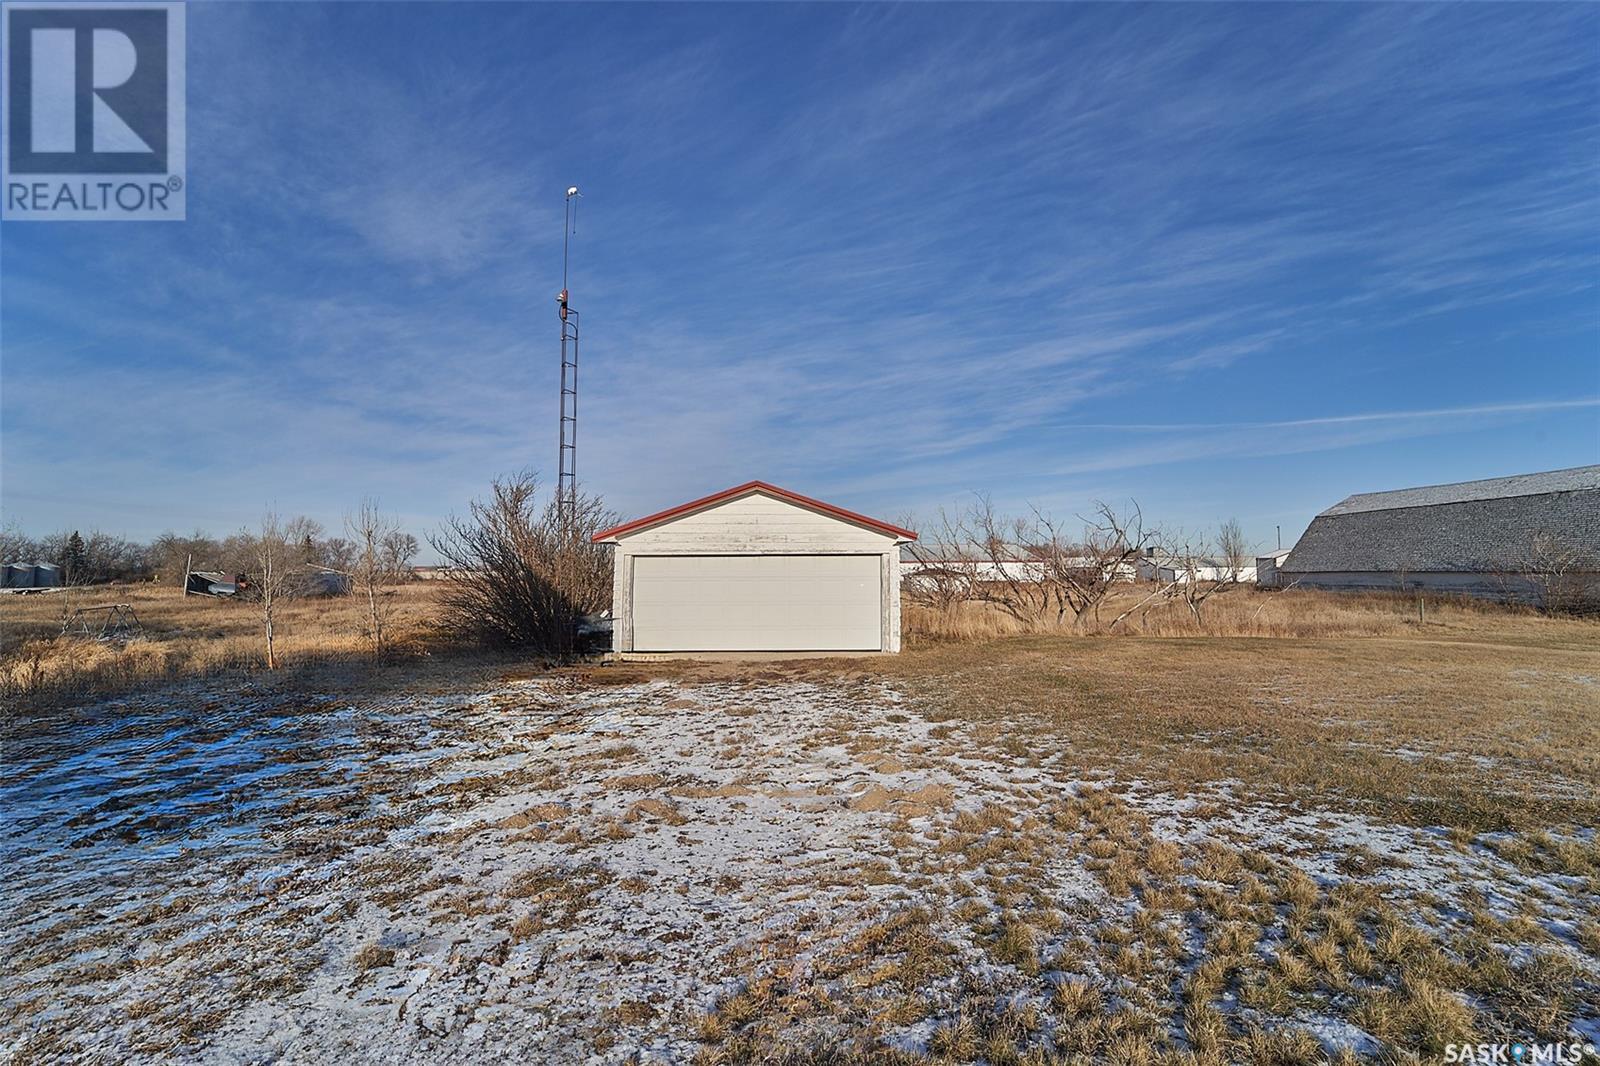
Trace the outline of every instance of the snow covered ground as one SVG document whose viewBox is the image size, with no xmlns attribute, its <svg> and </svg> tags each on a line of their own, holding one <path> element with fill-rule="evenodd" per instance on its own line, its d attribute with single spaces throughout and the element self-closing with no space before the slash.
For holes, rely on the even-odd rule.
<svg viewBox="0 0 1600 1066">
<path fill-rule="evenodd" d="M 1594 1036 L 1597 961 L 1580 932 L 1597 915 L 1594 879 L 1514 867 L 1487 845 L 1332 811 L 1259 806 L 1224 781 L 1178 796 L 1077 766 L 1072 751 L 971 736 L 959 721 L 935 720 L 883 680 L 752 674 L 747 678 L 600 684 L 562 676 L 499 684 L 457 695 L 390 695 L 359 702 L 191 687 L 112 700 L 76 713 L 64 728 L 10 740 L 3 786 L 0 1048 L 18 1061 L 407 1062 L 682 1060 L 750 1037 L 995 1057 L 995 1033 L 1024 1048 L 1143 1036 L 1179 1048 L 1206 1041 L 1172 989 L 1192 983 L 1230 923 L 1248 931 L 1208 1001 L 1234 1033 L 1294 1030 L 1325 1051 L 1374 1052 L 1396 1032 L 1372 1004 L 1410 1010 L 1381 939 L 1399 914 L 1442 953 L 1485 925 L 1515 966 L 1538 956 L 1532 994 L 1563 1032 Z M 1323 944 L 1339 977 L 1296 978 L 1283 957 Z M 1506 1026 L 1492 989 L 1455 998 Z M 1097 1036 L 1083 1027 L 1094 1013 L 1128 1018 Z M 1537 978 L 1570 983 L 1557 1004 Z"/>
</svg>

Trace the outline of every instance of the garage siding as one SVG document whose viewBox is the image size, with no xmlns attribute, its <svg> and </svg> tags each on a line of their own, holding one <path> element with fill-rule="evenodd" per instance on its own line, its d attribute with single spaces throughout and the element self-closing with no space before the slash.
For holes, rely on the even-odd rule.
<svg viewBox="0 0 1600 1066">
<path fill-rule="evenodd" d="M 848 650 L 876 651 L 882 648 L 880 557 L 876 555 L 785 555 L 725 556 L 634 556 L 632 597 L 634 649 L 642 652 Z"/>
<path fill-rule="evenodd" d="M 757 490 L 617 536 L 614 544 L 613 649 L 621 654 L 679 651 L 900 651 L 900 538 Z M 820 600 L 825 589 L 832 600 L 828 611 Z M 719 564 L 693 561 L 721 557 Z"/>
<path fill-rule="evenodd" d="M 698 554 L 845 553 L 883 553 L 887 539 L 884 535 L 764 495 L 752 494 L 627 535 L 621 540 L 634 555 Z"/>
</svg>

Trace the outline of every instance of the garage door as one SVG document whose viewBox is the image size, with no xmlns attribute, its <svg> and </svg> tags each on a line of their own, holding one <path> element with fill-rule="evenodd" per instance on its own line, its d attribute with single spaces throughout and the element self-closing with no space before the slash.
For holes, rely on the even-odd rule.
<svg viewBox="0 0 1600 1066">
<path fill-rule="evenodd" d="M 635 556 L 632 599 L 635 651 L 822 650 L 881 650 L 880 557 L 854 555 L 763 555 L 755 556 Z"/>
</svg>

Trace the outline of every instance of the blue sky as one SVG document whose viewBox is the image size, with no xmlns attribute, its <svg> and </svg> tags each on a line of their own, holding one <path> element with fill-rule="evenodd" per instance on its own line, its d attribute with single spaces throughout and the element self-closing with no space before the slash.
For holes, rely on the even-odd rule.
<svg viewBox="0 0 1600 1066">
<path fill-rule="evenodd" d="M 585 319 L 580 476 L 618 511 L 633 516 L 756 477 L 889 518 L 957 503 L 974 490 L 1070 515 L 1096 499 L 1140 501 L 1148 519 L 1195 530 L 1237 515 L 1258 544 L 1292 543 L 1313 513 L 1350 493 L 1600 462 L 1600 13 L 1594 5 L 671 6 L 192 4 L 188 20 L 188 222 L 6 224 L 0 232 L 4 516 L 29 531 L 95 527 L 140 537 L 198 526 L 221 534 L 254 522 L 267 504 L 335 526 L 366 494 L 424 532 L 508 470 L 554 467 L 562 191 L 583 187 L 572 290 Z"/>
</svg>

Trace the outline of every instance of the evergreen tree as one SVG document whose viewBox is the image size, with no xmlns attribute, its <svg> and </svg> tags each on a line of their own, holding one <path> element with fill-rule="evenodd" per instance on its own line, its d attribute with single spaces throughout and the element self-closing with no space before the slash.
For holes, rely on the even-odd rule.
<svg viewBox="0 0 1600 1066">
<path fill-rule="evenodd" d="M 69 584 L 76 584 L 87 578 L 87 556 L 84 542 L 79 532 L 75 530 L 65 544 L 60 562 L 65 582 Z"/>
</svg>

